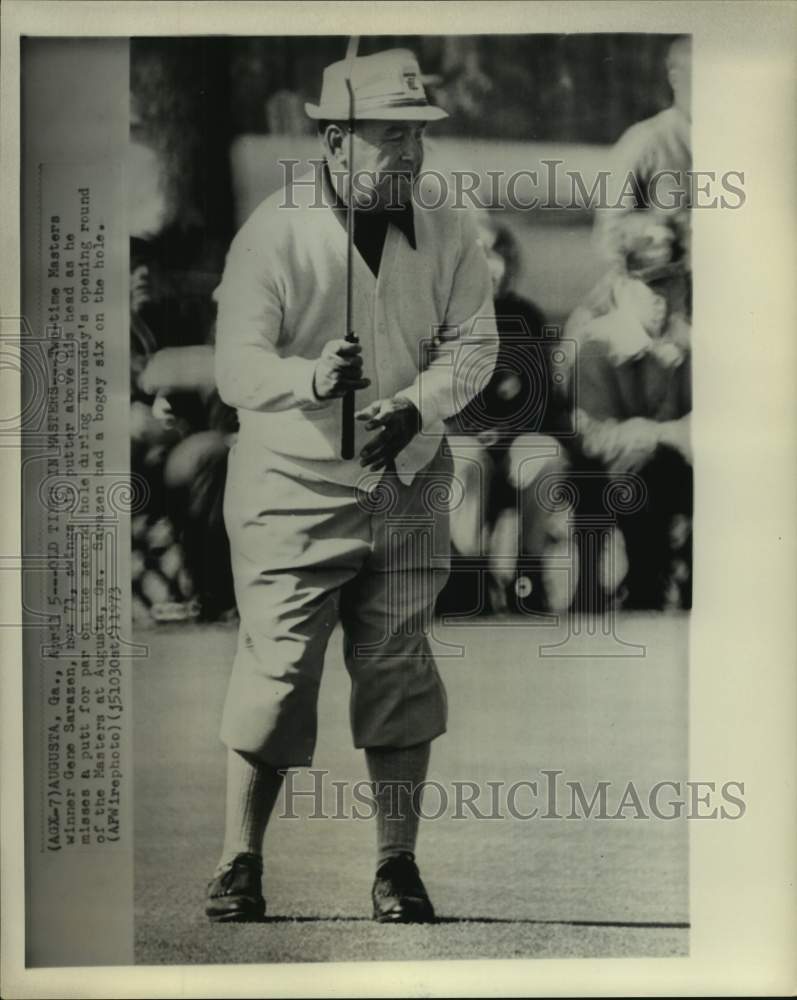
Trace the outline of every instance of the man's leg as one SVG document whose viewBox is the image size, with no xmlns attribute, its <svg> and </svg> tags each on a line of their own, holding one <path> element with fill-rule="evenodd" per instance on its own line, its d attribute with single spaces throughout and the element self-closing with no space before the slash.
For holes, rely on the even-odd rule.
<svg viewBox="0 0 797 1000">
<path fill-rule="evenodd" d="M 263 836 L 280 789 L 282 769 L 311 764 L 316 735 L 316 703 L 327 642 L 338 618 L 338 589 L 356 574 L 370 549 L 370 527 L 346 489 L 300 482 L 275 468 L 260 472 L 255 464 L 233 463 L 225 500 L 225 519 L 230 540 L 237 601 L 241 620 L 238 647 L 226 698 L 221 736 L 228 749 L 227 801 L 224 846 L 216 876 L 209 886 L 206 912 L 212 920 L 254 919 L 264 910 L 260 888 Z"/>
<path fill-rule="evenodd" d="M 418 832 L 420 797 L 427 774 L 430 756 L 430 741 L 425 741 L 410 747 L 402 748 L 366 748 L 365 753 L 369 776 L 373 786 L 374 799 L 377 807 L 377 865 L 381 866 L 385 861 L 407 854 L 414 858 Z"/>
<path fill-rule="evenodd" d="M 374 919 L 383 923 L 423 923 L 434 921 L 434 911 L 415 862 L 415 856 L 422 786 L 427 774 L 430 752 L 430 742 L 426 741 L 411 747 L 395 749 L 387 748 L 366 748 L 366 758 L 377 808 L 377 867 L 372 893 Z"/>
<path fill-rule="evenodd" d="M 431 740 L 445 731 L 447 716 L 446 695 L 422 623 L 428 616 L 417 613 L 407 618 L 397 634 L 386 635 L 382 632 L 385 592 L 390 578 L 385 574 L 363 576 L 362 589 L 344 588 L 341 604 L 346 664 L 352 679 L 351 719 L 355 745 L 364 749 L 376 807 L 376 868 L 400 857 L 413 863 L 418 835 L 422 787 L 428 772 Z M 434 595 L 428 597 L 433 606 Z"/>
<path fill-rule="evenodd" d="M 692 469 L 672 448 L 660 447 L 650 462 L 638 472 L 646 485 L 646 502 L 641 510 L 620 519 L 620 527 L 623 533 L 628 554 L 629 570 L 626 582 L 628 589 L 627 607 L 661 609 L 666 603 L 666 597 L 672 583 L 674 549 L 671 529 L 675 513 L 691 517 L 692 503 Z"/>
<path fill-rule="evenodd" d="M 310 572 L 261 574 L 254 594 L 240 600 L 241 626 L 237 652 L 225 702 L 221 735 L 228 748 L 227 786 L 224 845 L 214 880 L 209 884 L 206 914 L 214 921 L 259 919 L 265 910 L 261 890 L 263 838 L 281 786 L 281 772 L 286 768 L 311 764 L 316 736 L 316 705 L 327 642 L 337 619 L 337 596 Z"/>
<path fill-rule="evenodd" d="M 445 692 L 435 664 L 429 640 L 436 598 L 448 575 L 450 548 L 447 513 L 438 502 L 450 475 L 450 461 L 441 457 L 420 473 L 410 488 L 393 481 L 396 501 L 392 510 L 371 516 L 375 550 L 360 574 L 340 592 L 346 664 L 352 679 L 351 718 L 355 745 L 364 748 L 375 795 L 377 831 L 377 870 L 372 895 L 375 919 L 384 922 L 424 922 L 435 916 L 414 861 L 419 822 L 419 793 L 428 769 L 430 741 L 445 731 L 447 711 Z"/>
<path fill-rule="evenodd" d="M 376 874 L 372 892 L 373 918 L 381 922 L 429 922 L 435 915 L 414 860 L 420 815 L 420 797 L 428 769 L 431 740 L 445 731 L 447 714 L 446 696 L 421 619 L 427 621 L 429 615 L 416 612 L 403 621 L 397 633 L 383 634 L 385 590 L 393 590 L 394 574 L 365 575 L 360 592 L 345 587 L 342 599 L 345 659 L 352 679 L 351 719 L 355 745 L 364 748 L 376 806 Z M 410 583 L 406 595 L 410 607 L 413 587 Z M 356 625 L 351 620 L 352 607 L 356 608 Z M 427 597 L 433 607 L 434 593 Z"/>
<path fill-rule="evenodd" d="M 261 886 L 263 841 L 267 825 L 281 787 L 283 775 L 271 766 L 245 753 L 228 748 L 225 826 L 225 837 L 220 860 L 209 887 L 206 913 L 213 921 L 258 920 L 265 914 L 265 903 Z"/>
<path fill-rule="evenodd" d="M 277 770 L 270 765 L 242 752 L 228 748 L 225 825 L 225 835 L 219 865 L 219 871 L 231 863 L 238 854 L 261 855 L 266 828 L 282 785 L 284 772 Z"/>
</svg>

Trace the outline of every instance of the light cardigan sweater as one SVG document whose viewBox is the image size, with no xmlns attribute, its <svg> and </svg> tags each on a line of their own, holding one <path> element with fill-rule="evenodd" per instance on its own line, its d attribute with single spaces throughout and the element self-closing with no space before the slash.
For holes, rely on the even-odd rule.
<svg viewBox="0 0 797 1000">
<path fill-rule="evenodd" d="M 318 401 L 312 387 L 314 369 L 325 342 L 345 336 L 346 232 L 328 205 L 318 203 L 314 186 L 309 181 L 268 197 L 249 218 L 231 243 L 217 299 L 216 376 L 221 399 L 238 410 L 240 429 L 236 450 L 265 467 L 288 464 L 299 477 L 356 485 L 373 484 L 375 476 L 359 465 L 359 450 L 374 434 L 355 421 L 355 458 L 346 462 L 340 458 L 342 400 Z M 377 399 L 399 396 L 410 399 L 421 412 L 422 430 L 396 458 L 396 470 L 405 484 L 434 457 L 444 432 L 442 421 L 462 409 L 488 381 L 496 361 L 497 341 L 491 282 L 470 209 L 428 208 L 414 204 L 416 250 L 396 226 L 388 225 L 378 278 L 355 249 L 353 275 L 353 326 L 362 346 L 363 370 L 372 385 L 356 394 L 356 410 Z"/>
</svg>

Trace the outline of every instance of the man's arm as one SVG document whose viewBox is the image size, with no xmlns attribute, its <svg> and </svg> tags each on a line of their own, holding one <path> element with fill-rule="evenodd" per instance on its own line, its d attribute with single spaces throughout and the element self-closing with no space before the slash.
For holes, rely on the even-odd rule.
<svg viewBox="0 0 797 1000">
<path fill-rule="evenodd" d="M 221 284 L 214 294 L 218 304 L 215 363 L 218 390 L 223 402 L 236 408 L 260 411 L 277 411 L 297 407 L 306 408 L 320 405 L 313 391 L 313 377 L 317 361 L 298 357 L 281 357 L 276 349 L 283 318 L 282 303 L 274 268 L 262 252 L 246 244 L 239 236 L 231 246 Z"/>
</svg>

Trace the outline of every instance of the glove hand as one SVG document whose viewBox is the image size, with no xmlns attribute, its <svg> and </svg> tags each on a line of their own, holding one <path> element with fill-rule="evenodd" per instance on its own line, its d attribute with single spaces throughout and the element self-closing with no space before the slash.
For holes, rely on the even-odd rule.
<svg viewBox="0 0 797 1000">
<path fill-rule="evenodd" d="M 391 398 L 375 401 L 356 414 L 356 419 L 365 422 L 365 430 L 380 430 L 381 432 L 364 446 L 360 454 L 360 464 L 374 471 L 384 468 L 406 447 L 421 428 L 422 422 L 420 413 L 411 401 L 401 398 Z"/>
<path fill-rule="evenodd" d="M 348 391 L 364 389 L 370 385 L 370 380 L 362 378 L 362 348 L 359 343 L 338 339 L 330 341 L 326 344 L 318 361 L 313 376 L 313 390 L 318 400 L 327 400 L 345 395 Z"/>
</svg>

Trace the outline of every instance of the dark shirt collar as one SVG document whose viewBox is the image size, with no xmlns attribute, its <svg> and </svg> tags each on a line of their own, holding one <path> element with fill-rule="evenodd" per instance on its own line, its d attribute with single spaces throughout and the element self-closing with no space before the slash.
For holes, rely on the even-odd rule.
<svg viewBox="0 0 797 1000">
<path fill-rule="evenodd" d="M 384 224 L 385 220 L 398 228 L 403 234 L 414 251 L 417 249 L 413 207 L 411 202 L 399 208 L 384 209 L 380 211 L 355 209 L 355 220 L 358 227 L 362 222 L 367 226 L 369 221 L 373 220 L 374 225 Z M 330 178 L 328 165 L 324 162 L 323 169 L 323 183 L 325 200 L 332 208 L 336 216 L 345 228 L 347 204 L 339 197 Z"/>
</svg>

